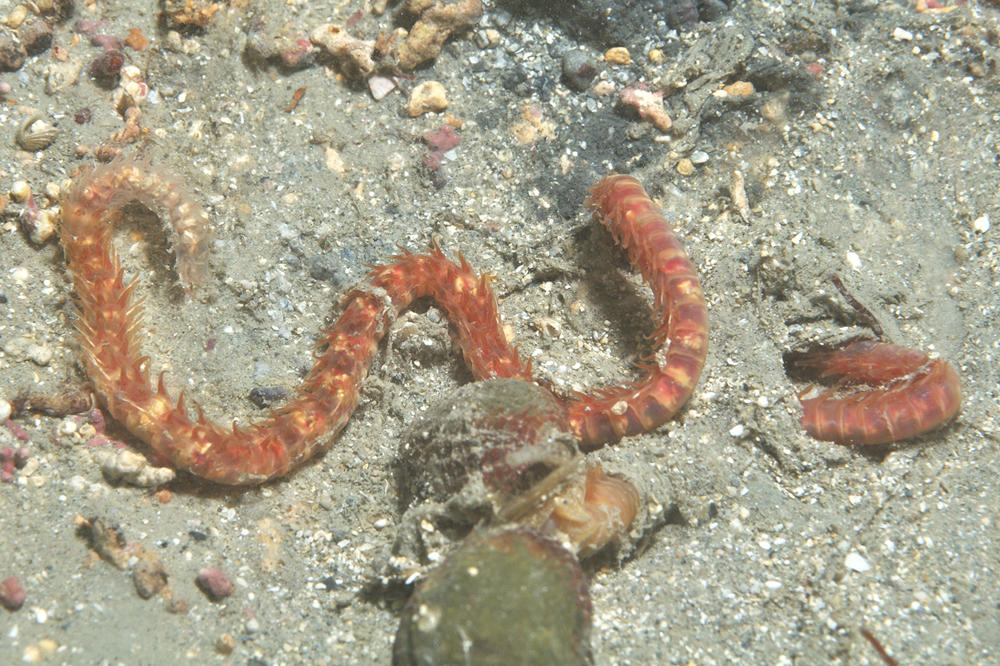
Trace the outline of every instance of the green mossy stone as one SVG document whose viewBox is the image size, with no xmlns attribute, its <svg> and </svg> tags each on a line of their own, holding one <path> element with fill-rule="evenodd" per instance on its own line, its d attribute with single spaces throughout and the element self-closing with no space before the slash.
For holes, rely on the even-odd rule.
<svg viewBox="0 0 1000 666">
<path fill-rule="evenodd" d="M 591 663 L 589 636 L 591 621 L 591 605 L 586 579 L 575 557 L 557 543 L 528 528 L 510 528 L 472 534 L 460 548 L 420 584 L 404 611 L 395 642 L 393 663 L 398 666 L 422 664 L 532 665 L 536 664 L 583 665 Z"/>
</svg>

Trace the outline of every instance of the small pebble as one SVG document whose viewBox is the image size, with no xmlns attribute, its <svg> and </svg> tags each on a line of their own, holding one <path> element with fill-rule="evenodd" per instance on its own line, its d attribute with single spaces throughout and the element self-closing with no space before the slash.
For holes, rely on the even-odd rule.
<svg viewBox="0 0 1000 666">
<path fill-rule="evenodd" d="M 287 388 L 282 386 L 265 386 L 261 387 L 256 387 L 251 390 L 248 397 L 251 402 L 257 407 L 262 409 L 270 406 L 276 402 L 280 402 L 286 399 L 288 394 Z"/>
<path fill-rule="evenodd" d="M 710 157 L 705 151 L 699 150 L 695 150 L 690 156 L 691 162 L 695 165 L 703 165 L 709 161 Z"/>
<path fill-rule="evenodd" d="M 55 235 L 60 213 L 58 207 L 41 209 L 34 217 L 30 224 L 25 224 L 31 242 L 36 245 L 42 245 Z"/>
<path fill-rule="evenodd" d="M 856 551 L 851 551 L 845 558 L 845 567 L 852 571 L 864 573 L 871 570 L 871 565 L 866 558 L 865 558 Z"/>
<path fill-rule="evenodd" d="M 116 49 L 107 49 L 92 62 L 88 70 L 91 77 L 100 85 L 107 88 L 112 88 L 118 83 L 122 69 L 125 63 L 125 58 L 123 53 Z"/>
<path fill-rule="evenodd" d="M 0 399 L 0 422 L 3 422 L 10 418 L 12 411 L 12 407 L 11 403 L 4 399 Z"/>
<path fill-rule="evenodd" d="M 9 193 L 11 199 L 15 202 L 22 203 L 28 200 L 31 195 L 31 189 L 29 184 L 23 180 L 19 180 L 12 183 Z"/>
<path fill-rule="evenodd" d="M 892 36 L 894 40 L 899 41 L 911 41 L 913 38 L 913 33 L 904 29 L 900 27 L 896 27 L 893 31 Z"/>
<path fill-rule="evenodd" d="M 587 90 L 598 72 L 596 63 L 584 49 L 573 49 L 566 52 L 562 60 L 562 72 L 564 80 L 571 89 L 581 91 Z"/>
<path fill-rule="evenodd" d="M 23 5 L 18 4 L 6 17 L 3 22 L 9 27 L 16 30 L 25 20 L 27 17 L 27 8 Z"/>
<path fill-rule="evenodd" d="M 396 88 L 396 83 L 392 78 L 384 76 L 377 75 L 369 77 L 368 82 L 369 90 L 372 96 L 376 101 L 382 99 Z"/>
<path fill-rule="evenodd" d="M 846 254 L 846 262 L 853 270 L 860 271 L 862 265 L 862 261 L 860 257 L 857 253 L 849 250 Z"/>
<path fill-rule="evenodd" d="M 753 94 L 755 91 L 753 84 L 748 81 L 737 81 L 723 87 L 722 90 L 726 92 L 729 95 L 736 97 L 746 97 Z"/>
<path fill-rule="evenodd" d="M 15 611 L 21 608 L 26 598 L 26 593 L 19 579 L 15 576 L 11 576 L 0 582 L 0 605 L 10 611 Z"/>
<path fill-rule="evenodd" d="M 232 653 L 235 647 L 235 639 L 232 634 L 225 632 L 220 635 L 216 641 L 215 648 L 218 653 L 224 655 L 228 655 Z"/>
<path fill-rule="evenodd" d="M 611 64 L 622 65 L 627 65 L 631 64 L 631 60 L 630 53 L 626 47 L 614 47 L 605 52 L 605 61 Z"/>
<path fill-rule="evenodd" d="M 234 591 L 234 585 L 232 581 L 220 568 L 214 567 L 208 567 L 202 569 L 198 574 L 195 582 L 199 588 L 203 591 L 210 600 L 217 601 L 224 599 L 232 595 Z"/>
<path fill-rule="evenodd" d="M 25 50 L 28 55 L 36 55 L 49 49 L 53 41 L 53 30 L 50 24 L 46 21 L 31 19 L 19 32 L 19 36 Z"/>
<path fill-rule="evenodd" d="M 984 214 L 976 218 L 972 223 L 973 230 L 979 233 L 983 233 L 987 232 L 990 228 L 990 220 L 988 215 Z"/>
<path fill-rule="evenodd" d="M 51 347 L 44 344 L 32 343 L 26 347 L 25 354 L 28 359 L 40 366 L 46 366 L 52 360 L 54 353 Z"/>
<path fill-rule="evenodd" d="M 431 111 L 442 111 L 447 107 L 446 90 L 442 84 L 436 81 L 425 81 L 414 88 L 405 109 L 411 117 L 416 117 Z"/>
<path fill-rule="evenodd" d="M 161 559 L 157 556 L 147 556 L 139 559 L 132 570 L 133 585 L 141 599 L 148 599 L 157 594 L 167 586 L 168 576 Z"/>
<path fill-rule="evenodd" d="M 694 166 L 691 159 L 686 158 L 682 158 L 677 162 L 676 169 L 679 174 L 683 176 L 687 176 L 691 175 L 694 171 Z"/>
</svg>

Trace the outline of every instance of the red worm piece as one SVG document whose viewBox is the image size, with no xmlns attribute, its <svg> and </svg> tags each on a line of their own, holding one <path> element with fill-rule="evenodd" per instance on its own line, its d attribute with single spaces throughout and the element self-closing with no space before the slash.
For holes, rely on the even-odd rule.
<svg viewBox="0 0 1000 666">
<path fill-rule="evenodd" d="M 636 179 L 629 176 L 611 175 L 603 179 L 592 188 L 588 204 L 620 245 L 624 247 L 633 266 L 637 268 L 653 291 L 659 322 L 652 336 L 655 349 L 644 378 L 633 385 L 601 391 L 593 395 L 577 395 L 569 404 L 569 421 L 586 449 L 592 449 L 625 436 L 650 431 L 672 418 L 688 399 L 693 391 L 706 358 L 708 330 L 706 304 L 696 271 L 672 227 Z M 655 352 L 664 349 L 663 362 L 655 362 Z"/>
<path fill-rule="evenodd" d="M 791 371 L 829 381 L 836 381 L 838 386 L 812 398 L 803 398 L 809 391 L 799 395 L 803 411 L 802 424 L 808 434 L 816 439 L 844 444 L 867 445 L 884 444 L 910 438 L 938 428 L 955 417 L 960 408 L 961 392 L 958 374 L 951 365 L 940 359 L 930 359 L 925 353 L 891 344 L 869 340 L 854 340 L 838 348 L 825 348 L 786 356 L 786 363 Z M 845 394 L 839 387 L 867 385 Z"/>
</svg>

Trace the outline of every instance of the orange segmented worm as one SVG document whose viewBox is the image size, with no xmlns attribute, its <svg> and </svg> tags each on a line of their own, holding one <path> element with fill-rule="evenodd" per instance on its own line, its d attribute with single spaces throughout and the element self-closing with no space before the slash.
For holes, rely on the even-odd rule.
<svg viewBox="0 0 1000 666">
<path fill-rule="evenodd" d="M 341 317 L 321 338 L 315 364 L 293 400 L 256 425 L 224 428 L 206 420 L 196 405 L 197 418 L 192 418 L 182 397 L 174 402 L 164 387 L 162 375 L 155 387 L 149 379 L 148 358 L 140 354 L 141 306 L 132 299 L 135 282 L 125 283 L 123 272 L 111 242 L 111 229 L 107 219 L 115 206 L 136 198 L 167 207 L 171 224 L 178 232 L 175 245 L 181 274 L 192 286 L 200 272 L 189 267 L 193 253 L 201 250 L 206 229 L 201 209 L 191 207 L 183 190 L 170 179 L 132 162 L 118 162 L 95 170 L 75 185 L 62 202 L 61 239 L 79 298 L 78 328 L 82 343 L 84 365 L 97 393 L 112 416 L 148 445 L 155 456 L 177 468 L 223 484 L 255 484 L 287 473 L 319 450 L 324 442 L 344 426 L 358 401 L 360 385 L 390 319 L 418 297 L 432 295 L 457 324 L 459 338 L 469 364 L 478 376 L 528 377 L 530 373 L 503 335 L 489 281 L 476 275 L 464 260 L 455 265 L 436 248 L 427 255 L 405 254 L 371 272 L 367 285 L 348 294 Z"/>
<path fill-rule="evenodd" d="M 427 254 L 405 253 L 371 271 L 367 283 L 346 295 L 342 315 L 321 337 L 314 366 L 292 400 L 256 425 L 224 427 L 206 420 L 197 404 L 193 418 L 182 397 L 173 399 L 165 388 L 162 374 L 154 386 L 139 346 L 142 306 L 132 300 L 135 282 L 127 282 L 111 240 L 110 218 L 121 205 L 135 199 L 164 208 L 173 236 L 179 274 L 186 288 L 194 288 L 202 274 L 208 234 L 208 216 L 174 180 L 143 164 L 122 160 L 94 170 L 80 179 L 62 200 L 61 239 L 78 296 L 78 322 L 84 366 L 96 393 L 112 416 L 148 445 L 153 455 L 174 467 L 222 484 L 256 484 L 288 473 L 325 446 L 346 423 L 358 401 L 362 381 L 391 320 L 418 297 L 432 296 L 454 323 L 465 360 L 478 378 L 501 377 L 531 379 L 531 370 L 505 338 L 489 279 L 477 276 L 465 260 L 450 262 L 436 246 Z M 591 203 L 653 289 L 661 318 L 653 339 L 666 349 L 664 361 L 649 370 L 646 379 L 636 385 L 567 400 L 570 422 L 584 444 L 591 447 L 657 426 L 672 416 L 691 393 L 704 361 L 707 337 L 705 304 L 694 270 L 674 232 L 633 178 L 611 175 L 593 188 Z"/>
<path fill-rule="evenodd" d="M 586 448 L 594 448 L 622 437 L 652 430 L 673 417 L 692 394 L 706 357 L 708 328 L 706 304 L 696 272 L 671 224 L 667 221 L 636 179 L 629 176 L 611 175 L 603 179 L 592 188 L 588 203 L 618 243 L 626 249 L 630 260 L 653 291 L 659 323 L 652 337 L 655 349 L 665 349 L 662 363 L 650 358 L 646 376 L 634 385 L 605 390 L 592 395 L 577 395 L 569 404 L 569 421 Z"/>
<path fill-rule="evenodd" d="M 816 439 L 846 444 L 871 445 L 888 443 L 913 437 L 935 429 L 949 422 L 959 411 L 961 400 L 960 380 L 954 368 L 942 359 L 932 359 L 922 352 L 883 342 L 862 339 L 850 341 L 842 346 L 786 355 L 786 363 L 791 370 L 847 385 L 866 385 L 873 388 L 855 390 L 844 395 L 834 387 L 813 398 L 800 397 L 803 413 L 801 422 L 808 434 Z"/>
</svg>

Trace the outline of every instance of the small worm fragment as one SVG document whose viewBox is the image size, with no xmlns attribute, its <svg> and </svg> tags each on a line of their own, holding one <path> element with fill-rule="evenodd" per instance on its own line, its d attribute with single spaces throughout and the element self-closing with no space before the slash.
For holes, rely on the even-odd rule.
<svg viewBox="0 0 1000 666">
<path fill-rule="evenodd" d="M 297 106 L 307 90 L 308 89 L 304 86 L 295 90 L 292 96 L 290 103 L 284 108 L 284 112 L 289 113 L 293 111 Z"/>
<path fill-rule="evenodd" d="M 877 445 L 908 439 L 940 427 L 956 417 L 961 403 L 960 378 L 953 366 L 940 359 L 932 359 L 925 353 L 896 345 L 858 338 L 838 347 L 786 354 L 785 363 L 790 374 L 836 382 L 836 386 L 813 398 L 803 398 L 809 391 L 799 395 L 803 411 L 802 424 L 808 434 L 819 440 L 858 445 Z M 865 387 L 845 392 L 837 389 L 861 385 Z"/>
</svg>

